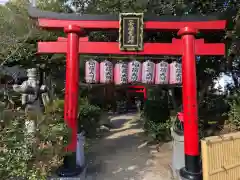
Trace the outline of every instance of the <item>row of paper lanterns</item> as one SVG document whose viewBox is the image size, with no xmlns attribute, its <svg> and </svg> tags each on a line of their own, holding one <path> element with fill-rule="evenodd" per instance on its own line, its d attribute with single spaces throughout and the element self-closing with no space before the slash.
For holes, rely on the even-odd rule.
<svg viewBox="0 0 240 180">
<path fill-rule="evenodd" d="M 175 61 L 170 64 L 164 61 L 160 61 L 159 63 L 155 63 L 149 60 L 142 63 L 136 60 L 128 62 L 120 61 L 113 65 L 113 63 L 107 60 L 105 60 L 99 63 L 98 61 L 94 60 L 87 60 L 85 66 L 85 77 L 86 83 L 101 83 L 108 84 L 113 82 L 118 85 L 132 83 L 156 84 L 182 84 L 182 68 L 181 64 Z"/>
</svg>

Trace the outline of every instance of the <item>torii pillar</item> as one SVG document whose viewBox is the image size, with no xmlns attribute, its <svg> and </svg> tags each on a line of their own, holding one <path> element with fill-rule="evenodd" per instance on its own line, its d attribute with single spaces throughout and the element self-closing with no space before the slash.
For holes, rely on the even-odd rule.
<svg viewBox="0 0 240 180">
<path fill-rule="evenodd" d="M 64 159 L 64 165 L 58 169 L 57 174 L 64 177 L 73 177 L 79 175 L 84 167 L 81 167 L 76 164 L 76 151 L 78 127 L 77 125 L 78 107 L 78 100 L 79 92 L 78 94 L 79 84 L 79 52 L 78 54 L 79 46 L 79 37 L 85 33 L 79 26 L 74 25 L 70 25 L 64 28 L 64 31 L 67 35 L 67 40 L 66 63 L 66 78 L 65 89 L 64 112 L 64 119 L 69 128 L 72 130 L 71 142 L 66 148 L 67 152 L 68 151 L 74 152 L 72 156 L 66 156 Z M 60 41 L 64 41 L 65 40 L 57 39 Z"/>
<path fill-rule="evenodd" d="M 190 180 L 194 179 L 195 180 L 202 180 L 202 174 L 200 166 L 199 138 L 198 121 L 198 112 L 197 93 L 196 70 L 196 65 L 195 42 L 195 35 L 197 34 L 197 30 L 189 27 L 186 27 L 179 30 L 178 35 L 182 37 L 182 44 L 183 42 L 182 51 L 182 86 L 183 108 L 184 130 L 184 140 L 185 162 L 185 167 L 180 170 L 180 176 L 185 179 Z"/>
</svg>

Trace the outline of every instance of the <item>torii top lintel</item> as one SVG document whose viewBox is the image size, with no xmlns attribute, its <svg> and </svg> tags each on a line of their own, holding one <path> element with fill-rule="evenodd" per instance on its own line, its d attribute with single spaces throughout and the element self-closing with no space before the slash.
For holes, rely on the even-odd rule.
<svg viewBox="0 0 240 180">
<path fill-rule="evenodd" d="M 33 7 L 29 7 L 28 12 L 31 18 L 38 18 L 38 25 L 43 28 L 61 29 L 68 26 L 70 24 L 78 25 L 80 27 L 86 29 L 98 30 L 105 29 L 119 29 L 119 17 L 116 15 L 93 15 L 83 14 L 85 15 L 71 14 L 59 13 L 46 11 L 42 11 L 38 9 Z M 227 22 L 225 14 L 219 13 L 214 14 L 206 16 L 196 15 L 198 16 L 168 16 L 144 15 L 144 28 L 148 30 L 178 30 L 187 26 L 200 30 L 223 30 L 227 27 Z"/>
</svg>

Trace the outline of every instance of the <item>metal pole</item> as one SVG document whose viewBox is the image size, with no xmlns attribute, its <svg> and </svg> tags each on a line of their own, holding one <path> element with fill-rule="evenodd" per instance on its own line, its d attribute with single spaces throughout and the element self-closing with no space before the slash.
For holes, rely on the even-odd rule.
<svg viewBox="0 0 240 180">
<path fill-rule="evenodd" d="M 71 128 L 72 134 L 71 139 L 71 143 L 65 149 L 73 153 L 69 156 L 65 156 L 64 163 L 63 167 L 59 168 L 58 172 L 57 172 L 59 176 L 64 177 L 71 177 L 79 175 L 81 172 L 81 167 L 77 166 L 76 161 L 76 157 L 77 135 L 77 128 L 78 100 L 78 95 L 79 73 L 79 56 L 78 52 L 79 48 L 79 35 L 82 30 L 80 27 L 74 25 L 70 25 L 63 29 L 67 35 L 67 44 L 66 67 L 66 79 L 65 90 L 64 113 L 64 119 L 69 128 Z"/>
<path fill-rule="evenodd" d="M 183 85 L 182 92 L 183 101 L 184 131 L 184 140 L 185 162 L 185 168 L 180 169 L 180 175 L 182 179 L 191 180 L 202 180 L 202 174 L 200 164 L 199 140 L 198 131 L 198 117 L 197 94 L 196 72 L 195 53 L 195 35 L 197 34 L 197 30 L 187 27 L 185 27 L 178 32 L 178 35 L 182 36 L 183 47 L 182 48 L 182 81 Z"/>
</svg>

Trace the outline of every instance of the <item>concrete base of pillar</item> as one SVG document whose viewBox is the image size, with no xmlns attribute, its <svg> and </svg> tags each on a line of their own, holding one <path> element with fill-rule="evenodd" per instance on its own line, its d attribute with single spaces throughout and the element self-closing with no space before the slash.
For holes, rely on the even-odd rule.
<svg viewBox="0 0 240 180">
<path fill-rule="evenodd" d="M 175 179 L 176 177 L 177 179 L 179 170 L 185 166 L 184 151 L 184 136 L 182 135 L 177 134 L 173 129 L 172 127 L 171 129 L 171 134 L 173 138 L 172 146 L 173 146 L 172 163 L 171 167 L 172 169 L 172 173 Z"/>
</svg>

